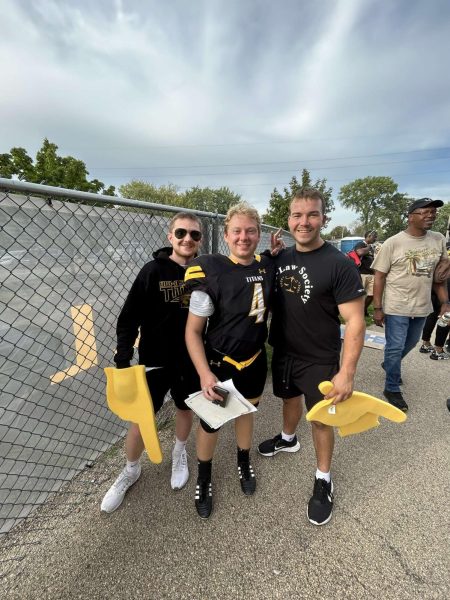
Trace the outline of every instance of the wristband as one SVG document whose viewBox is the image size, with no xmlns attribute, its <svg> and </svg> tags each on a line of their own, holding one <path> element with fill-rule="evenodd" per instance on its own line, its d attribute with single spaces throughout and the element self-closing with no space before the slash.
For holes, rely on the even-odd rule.
<svg viewBox="0 0 450 600">
<path fill-rule="evenodd" d="M 372 309 L 377 310 L 382 310 L 382 307 L 375 307 Z"/>
</svg>

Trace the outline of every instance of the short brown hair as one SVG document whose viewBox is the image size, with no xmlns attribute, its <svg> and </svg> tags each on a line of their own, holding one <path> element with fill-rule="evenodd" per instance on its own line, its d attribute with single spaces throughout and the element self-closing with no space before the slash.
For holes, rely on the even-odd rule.
<svg viewBox="0 0 450 600">
<path fill-rule="evenodd" d="M 289 208 L 291 211 L 291 206 L 294 201 L 301 199 L 305 199 L 320 200 L 322 205 L 322 212 L 325 216 L 326 208 L 326 203 L 323 195 L 318 189 L 308 187 L 304 187 L 297 190 L 294 194 L 291 200 Z"/>
<path fill-rule="evenodd" d="M 201 220 L 198 216 L 193 213 L 187 212 L 177 212 L 171 219 L 169 223 L 169 233 L 173 230 L 175 223 L 178 219 L 189 219 L 196 222 L 199 226 L 200 230 L 202 229 L 202 224 Z"/>
<path fill-rule="evenodd" d="M 224 231 L 227 232 L 229 223 L 232 217 L 236 215 L 243 215 L 256 221 L 259 234 L 261 231 L 261 220 L 257 209 L 252 206 L 246 202 L 242 201 L 230 207 L 227 212 L 224 223 Z"/>
</svg>

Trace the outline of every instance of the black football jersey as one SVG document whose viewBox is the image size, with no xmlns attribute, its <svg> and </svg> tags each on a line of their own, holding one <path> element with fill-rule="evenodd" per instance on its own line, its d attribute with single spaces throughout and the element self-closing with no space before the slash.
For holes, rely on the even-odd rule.
<svg viewBox="0 0 450 600">
<path fill-rule="evenodd" d="M 206 346 L 237 361 L 247 360 L 263 347 L 267 336 L 267 320 L 271 301 L 274 278 L 275 261 L 265 256 L 256 256 L 251 265 L 242 265 L 221 254 L 199 256 L 187 269 L 185 279 L 186 289 L 189 293 L 195 290 L 206 292 L 210 296 L 215 309 L 214 314 L 209 317 L 205 335 Z"/>
</svg>

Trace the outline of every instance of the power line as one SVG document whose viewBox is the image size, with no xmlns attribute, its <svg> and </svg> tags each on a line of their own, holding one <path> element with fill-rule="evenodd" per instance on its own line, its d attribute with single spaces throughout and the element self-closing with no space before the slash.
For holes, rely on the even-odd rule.
<svg viewBox="0 0 450 600">
<path fill-rule="evenodd" d="M 382 153 L 353 155 L 355 156 L 306 159 L 303 158 L 290 161 L 274 161 L 246 163 L 209 164 L 197 165 L 184 165 L 168 166 L 164 165 L 156 167 L 149 166 L 139 167 L 90 167 L 90 169 L 101 170 L 139 170 L 156 168 L 160 169 L 189 168 L 235 167 L 244 166 L 261 166 L 277 164 L 296 164 L 300 162 L 308 162 L 306 163 L 316 162 L 350 160 L 365 158 L 373 158 L 383 156 L 389 156 L 405 154 L 412 154 L 420 152 L 437 152 L 450 150 L 450 147 L 443 147 L 439 148 L 419 149 L 413 150 Z M 425 157 L 421 159 L 411 159 L 411 161 L 432 160 L 437 160 L 450 158 L 450 156 L 444 157 Z M 409 161 L 400 161 L 404 163 Z"/>
</svg>

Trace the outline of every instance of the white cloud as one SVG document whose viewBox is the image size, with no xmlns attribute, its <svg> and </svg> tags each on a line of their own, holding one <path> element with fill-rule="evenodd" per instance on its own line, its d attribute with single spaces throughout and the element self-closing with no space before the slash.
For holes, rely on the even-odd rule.
<svg viewBox="0 0 450 600">
<path fill-rule="evenodd" d="M 450 146 L 449 82 L 445 69 L 450 54 L 449 5 L 445 2 L 398 1 L 384 4 L 370 0 L 345 0 L 320 2 L 272 1 L 189 2 L 96 2 L 59 0 L 21 1 L 3 0 L 1 50 L 2 63 L 1 126 L 1 153 L 18 144 L 34 154 L 45 136 L 59 145 L 61 154 L 71 154 L 85 161 L 91 175 L 115 186 L 136 177 L 160 184 L 170 181 L 184 187 L 193 185 L 230 186 L 265 211 L 272 187 L 281 188 L 304 167 L 311 169 L 312 178 L 326 177 L 337 194 L 339 187 L 355 178 L 370 175 L 391 175 L 411 196 L 421 189 L 437 189 L 442 197 L 450 197 L 449 160 L 397 163 L 398 156 L 379 158 L 370 155 Z M 338 207 L 332 219 L 336 225 L 340 219 L 355 220 Z M 434 158 L 432 153 L 402 155 L 402 159 Z M 324 160 L 342 156 L 342 161 Z"/>
</svg>

